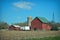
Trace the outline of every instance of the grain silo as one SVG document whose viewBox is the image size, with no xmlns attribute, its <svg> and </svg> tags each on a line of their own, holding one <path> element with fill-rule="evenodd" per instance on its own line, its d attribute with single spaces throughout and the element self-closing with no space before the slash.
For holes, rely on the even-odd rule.
<svg viewBox="0 0 60 40">
<path fill-rule="evenodd" d="M 30 16 L 28 16 L 27 19 L 27 26 L 31 26 L 32 17 Z"/>
</svg>

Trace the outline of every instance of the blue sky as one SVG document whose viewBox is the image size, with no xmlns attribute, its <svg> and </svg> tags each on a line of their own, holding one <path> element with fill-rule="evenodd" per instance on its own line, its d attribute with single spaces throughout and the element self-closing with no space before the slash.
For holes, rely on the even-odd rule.
<svg viewBox="0 0 60 40">
<path fill-rule="evenodd" d="M 60 0 L 0 0 L 0 20 L 4 21 L 10 24 L 15 23 L 27 21 L 27 17 L 30 16 L 32 16 L 33 19 L 38 16 L 40 17 L 44 17 L 47 18 L 48 21 L 52 21 L 52 16 L 54 11 L 54 21 L 56 22 L 60 22 Z"/>
</svg>

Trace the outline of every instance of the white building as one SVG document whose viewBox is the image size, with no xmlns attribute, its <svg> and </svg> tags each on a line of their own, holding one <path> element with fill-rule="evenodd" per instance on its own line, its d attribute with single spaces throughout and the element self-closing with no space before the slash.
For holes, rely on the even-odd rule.
<svg viewBox="0 0 60 40">
<path fill-rule="evenodd" d="M 20 27 L 21 30 L 30 30 L 30 27 L 28 26 L 23 26 L 25 27 Z"/>
</svg>

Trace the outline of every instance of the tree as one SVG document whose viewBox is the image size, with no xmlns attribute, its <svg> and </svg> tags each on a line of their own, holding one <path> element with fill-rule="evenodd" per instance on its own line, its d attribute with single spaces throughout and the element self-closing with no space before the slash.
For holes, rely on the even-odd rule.
<svg viewBox="0 0 60 40">
<path fill-rule="evenodd" d="M 24 23 L 16 23 L 12 25 L 14 25 L 25 26 L 27 26 L 27 22 L 22 22 Z"/>
<path fill-rule="evenodd" d="M 7 29 L 9 25 L 5 22 L 0 22 L 0 29 Z"/>
<path fill-rule="evenodd" d="M 54 23 L 56 22 L 52 23 L 54 22 L 49 22 L 50 26 L 51 26 L 51 30 L 58 30 L 58 28 L 60 25 L 59 23 Z"/>
</svg>

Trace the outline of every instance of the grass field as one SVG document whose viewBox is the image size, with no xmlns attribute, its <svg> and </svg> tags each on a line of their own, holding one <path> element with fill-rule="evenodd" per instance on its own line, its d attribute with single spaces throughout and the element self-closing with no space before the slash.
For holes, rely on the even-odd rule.
<svg viewBox="0 0 60 40">
<path fill-rule="evenodd" d="M 46 37 L 46 39 L 51 40 L 49 38 L 55 39 L 56 37 L 57 39 L 60 38 L 60 31 L 13 31 L 5 30 L 1 30 L 0 33 L 0 40 L 32 40 L 37 39 L 35 40 L 44 40 L 45 38 L 43 37 Z M 47 37 L 48 37 L 48 38 L 47 39 Z M 42 39 L 40 39 L 40 38 L 41 38 Z"/>
<path fill-rule="evenodd" d="M 32 38 L 24 39 L 20 39 L 23 40 L 60 40 L 60 36 L 56 36 L 54 37 L 50 37 L 38 38 L 33 38 L 31 39 Z"/>
</svg>

